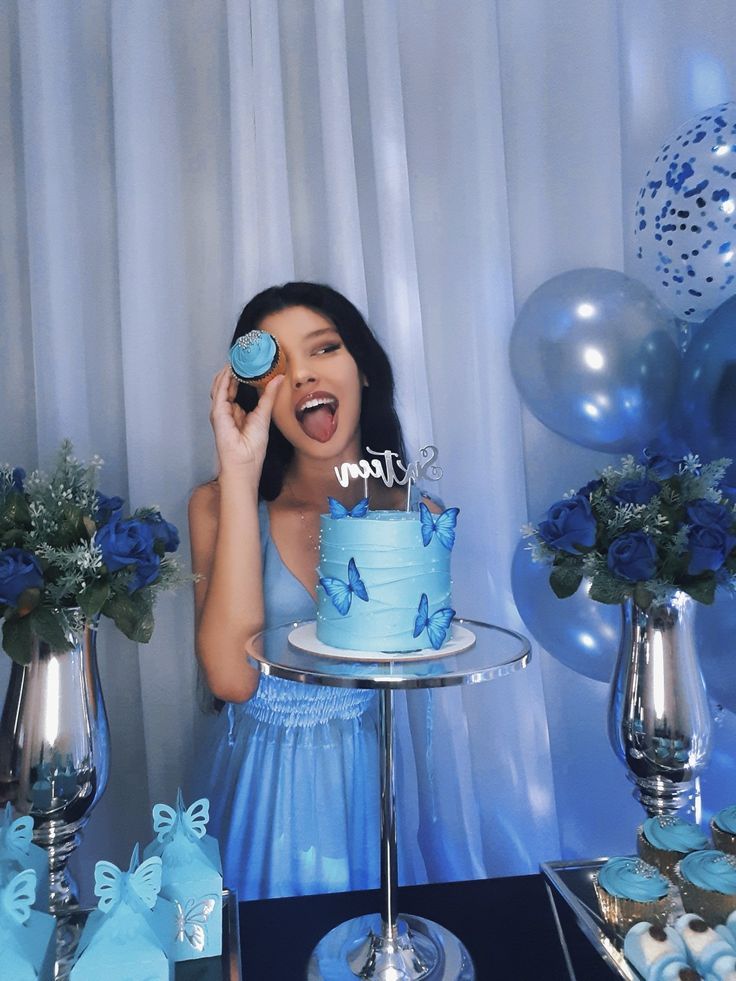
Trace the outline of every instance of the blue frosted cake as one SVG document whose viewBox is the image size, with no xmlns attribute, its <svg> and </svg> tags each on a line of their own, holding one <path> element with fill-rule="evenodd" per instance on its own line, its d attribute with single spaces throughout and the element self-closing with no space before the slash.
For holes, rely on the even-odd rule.
<svg viewBox="0 0 736 981">
<path fill-rule="evenodd" d="M 418 512 L 369 511 L 365 500 L 350 511 L 330 498 L 330 513 L 321 516 L 318 582 L 317 638 L 325 644 L 340 649 L 394 653 L 414 651 L 431 647 L 439 650 L 448 636 L 454 611 L 451 607 L 450 559 L 458 508 L 450 508 L 437 516 L 421 503 Z"/>
</svg>

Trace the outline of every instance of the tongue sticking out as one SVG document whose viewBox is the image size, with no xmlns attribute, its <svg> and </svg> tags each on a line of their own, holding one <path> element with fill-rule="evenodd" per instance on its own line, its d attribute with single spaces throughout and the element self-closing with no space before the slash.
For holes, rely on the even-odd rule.
<svg viewBox="0 0 736 981">
<path fill-rule="evenodd" d="M 306 434 L 311 438 L 322 443 L 327 442 L 333 434 L 336 428 L 336 419 L 332 410 L 326 406 L 320 406 L 305 412 L 301 421 L 301 425 Z"/>
</svg>

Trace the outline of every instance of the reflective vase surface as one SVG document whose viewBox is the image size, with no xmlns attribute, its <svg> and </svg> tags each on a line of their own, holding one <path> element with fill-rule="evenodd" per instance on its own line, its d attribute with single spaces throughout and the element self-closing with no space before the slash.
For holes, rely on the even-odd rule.
<svg viewBox="0 0 736 981">
<path fill-rule="evenodd" d="M 684 593 L 678 593 L 671 602 L 641 608 L 631 599 L 622 603 L 622 631 L 618 657 L 611 685 L 608 716 L 609 738 L 615 752 L 628 769 L 628 777 L 635 785 L 634 795 L 641 803 L 649 816 L 673 814 L 693 806 L 698 788 L 698 777 L 710 758 L 712 724 L 705 686 L 698 659 L 693 627 L 694 601 Z"/>
<path fill-rule="evenodd" d="M 82 831 L 107 784 L 110 759 L 109 728 L 97 669 L 96 624 L 86 626 L 71 650 L 56 651 L 43 641 L 34 640 L 31 663 L 25 667 L 13 663 L 0 724 L 0 803 L 11 802 L 17 814 L 30 814 L 34 820 L 33 840 L 48 851 L 50 868 L 50 911 L 59 916 L 79 906 L 77 888 L 67 869 L 69 856 L 79 843 Z"/>
</svg>

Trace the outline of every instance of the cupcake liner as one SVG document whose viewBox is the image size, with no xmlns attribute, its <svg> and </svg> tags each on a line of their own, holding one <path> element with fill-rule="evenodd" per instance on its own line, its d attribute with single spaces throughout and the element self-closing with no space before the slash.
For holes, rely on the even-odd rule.
<svg viewBox="0 0 736 981">
<path fill-rule="evenodd" d="M 672 911 L 672 899 L 673 889 L 671 884 L 665 896 L 658 900 L 643 902 L 617 897 L 610 894 L 599 885 L 596 873 L 593 880 L 594 887 L 603 919 L 618 933 L 623 937 L 634 924 L 644 921 L 664 927 L 667 923 Z"/>
<path fill-rule="evenodd" d="M 686 853 L 677 851 L 661 849 L 651 844 L 644 834 L 642 825 L 637 830 L 637 851 L 640 857 L 648 863 L 653 865 L 669 879 L 674 881 L 675 866 Z"/>
<path fill-rule="evenodd" d="M 736 834 L 732 834 L 719 828 L 712 818 L 710 825 L 711 832 L 715 848 L 729 854 L 736 855 Z"/>
<path fill-rule="evenodd" d="M 709 926 L 714 927 L 725 922 L 729 915 L 736 910 L 736 894 L 727 894 L 701 888 L 688 880 L 680 873 L 679 862 L 675 869 L 675 881 L 679 889 L 684 910 L 689 913 L 694 913 L 700 916 Z"/>
</svg>

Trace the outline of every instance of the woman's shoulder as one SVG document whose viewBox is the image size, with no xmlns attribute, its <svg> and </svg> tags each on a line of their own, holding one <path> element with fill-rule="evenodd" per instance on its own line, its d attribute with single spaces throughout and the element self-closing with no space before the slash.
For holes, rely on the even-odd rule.
<svg viewBox="0 0 736 981">
<path fill-rule="evenodd" d="M 415 492 L 412 506 L 418 509 L 419 503 L 423 503 L 432 513 L 439 514 L 444 510 L 444 505 L 441 499 L 432 494 L 422 487 L 415 486 Z"/>
<path fill-rule="evenodd" d="M 189 503 L 189 508 L 190 514 L 207 513 L 213 510 L 216 510 L 219 504 L 220 492 L 219 484 L 216 478 L 212 479 L 195 487 L 190 496 Z"/>
</svg>

